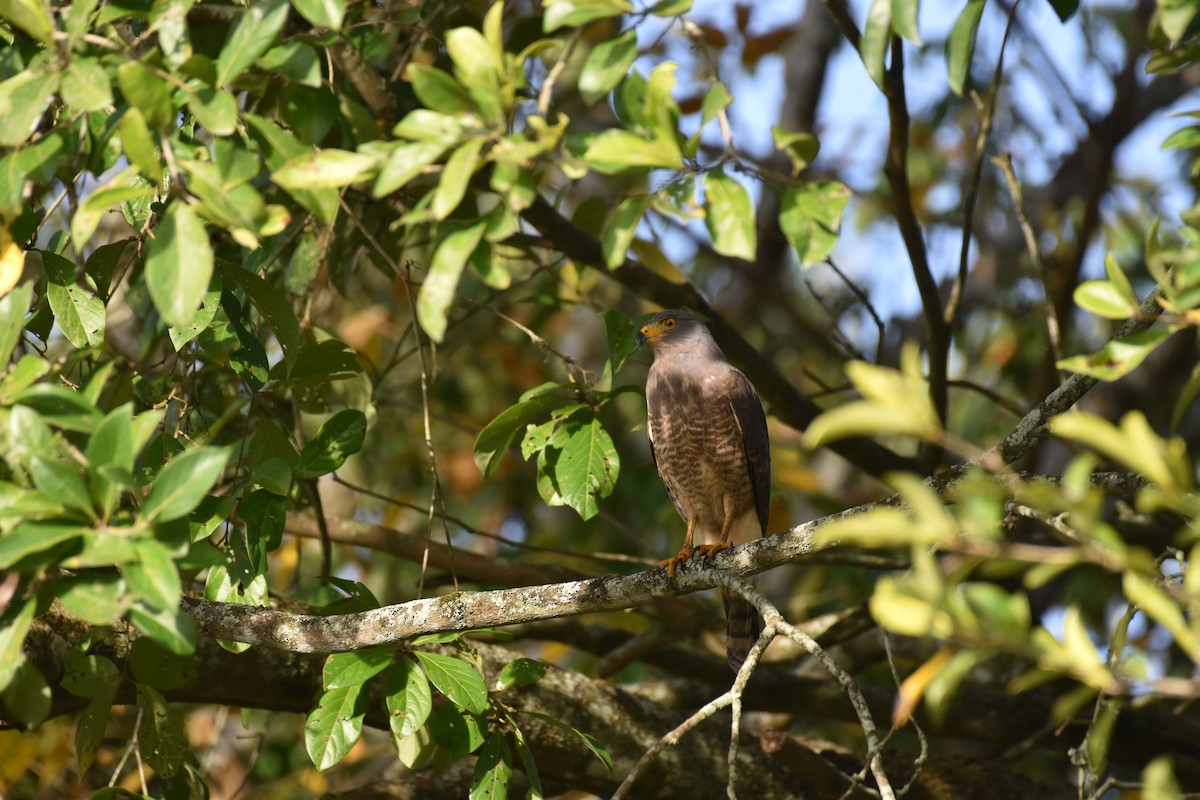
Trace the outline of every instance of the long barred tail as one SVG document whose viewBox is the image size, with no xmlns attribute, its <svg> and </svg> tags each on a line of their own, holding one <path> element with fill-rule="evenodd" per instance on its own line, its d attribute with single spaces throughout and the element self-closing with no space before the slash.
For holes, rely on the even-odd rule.
<svg viewBox="0 0 1200 800">
<path fill-rule="evenodd" d="M 736 672 L 744 662 L 751 648 L 761 634 L 763 623 L 756 609 L 739 596 L 726 590 L 721 590 L 727 621 L 727 660 L 731 668 Z"/>
</svg>

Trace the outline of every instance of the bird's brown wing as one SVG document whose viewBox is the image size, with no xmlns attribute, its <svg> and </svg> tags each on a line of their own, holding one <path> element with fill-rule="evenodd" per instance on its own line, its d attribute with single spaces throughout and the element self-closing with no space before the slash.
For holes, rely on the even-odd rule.
<svg viewBox="0 0 1200 800">
<path fill-rule="evenodd" d="M 770 445 L 765 415 L 756 391 L 747 377 L 735 368 L 731 368 L 734 376 L 730 382 L 729 400 L 741 430 L 746 464 L 754 497 L 755 506 L 762 530 L 765 536 L 769 512 L 771 483 Z"/>
</svg>

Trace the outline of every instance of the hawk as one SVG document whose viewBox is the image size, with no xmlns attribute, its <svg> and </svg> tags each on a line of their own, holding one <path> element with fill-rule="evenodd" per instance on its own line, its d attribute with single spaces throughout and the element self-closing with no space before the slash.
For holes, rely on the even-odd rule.
<svg viewBox="0 0 1200 800">
<path fill-rule="evenodd" d="M 702 321 L 686 311 L 668 310 L 655 315 L 641 327 L 637 339 L 639 347 L 649 344 L 655 354 L 646 385 L 649 440 L 657 470 L 678 513 L 688 526 L 681 552 L 660 564 L 672 578 L 678 566 L 692 556 L 694 548 L 705 557 L 765 535 L 770 499 L 770 448 L 765 416 L 756 390 L 744 374 L 730 364 Z M 727 660 L 734 671 L 740 667 L 761 630 L 761 620 L 751 604 L 727 590 L 721 590 L 727 618 Z"/>
</svg>

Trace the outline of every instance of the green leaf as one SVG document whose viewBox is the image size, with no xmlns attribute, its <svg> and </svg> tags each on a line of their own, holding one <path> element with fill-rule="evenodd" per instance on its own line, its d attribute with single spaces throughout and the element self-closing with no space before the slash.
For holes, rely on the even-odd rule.
<svg viewBox="0 0 1200 800">
<path fill-rule="evenodd" d="M 366 416 L 358 409 L 343 409 L 323 424 L 314 438 L 305 444 L 295 468 L 295 476 L 302 479 L 318 477 L 334 471 L 341 467 L 348 457 L 360 451 L 364 440 L 366 428 Z"/>
<path fill-rule="evenodd" d="M 919 4 L 918 0 L 892 0 L 892 29 L 898 35 L 917 45 L 922 45 L 918 29 L 918 11 Z"/>
<path fill-rule="evenodd" d="M 563 423 L 556 432 L 552 443 L 561 451 L 554 465 L 554 480 L 558 491 L 565 503 L 576 510 L 584 521 L 598 514 L 598 499 L 609 496 L 614 488 L 620 467 L 619 457 L 611 438 L 598 419 L 587 412 L 582 412 Z"/>
<path fill-rule="evenodd" d="M 601 239 L 601 245 L 606 265 L 611 269 L 624 263 L 628 250 L 633 241 L 638 226 L 652 198 L 643 194 L 626 198 L 620 202 L 608 220 Z"/>
<path fill-rule="evenodd" d="M 1200 362 L 1197 362 L 1193 368 L 1188 381 L 1177 397 L 1172 413 L 1171 422 L 1171 431 L 1177 432 L 1187 412 L 1191 409 L 1194 402 L 1200 394 Z M 1194 574 L 1200 575 L 1200 570 Z"/>
<path fill-rule="evenodd" d="M 421 729 L 432 712 L 432 694 L 428 680 L 416 662 L 406 657 L 398 657 L 385 678 L 383 689 L 385 702 L 389 715 L 390 729 L 397 743 Z"/>
<path fill-rule="evenodd" d="M 565 26 L 580 26 L 592 21 L 621 15 L 632 12 L 633 8 L 627 0 L 545 0 L 543 7 L 545 11 L 543 18 L 543 32 L 548 33 Z"/>
<path fill-rule="evenodd" d="M 131 599 L 124 581 L 116 571 L 90 570 L 63 582 L 57 592 L 58 599 L 68 613 L 94 625 L 109 625 L 122 616 L 130 608 Z"/>
<path fill-rule="evenodd" d="M 37 488 L 46 495 L 57 500 L 66 506 L 81 512 L 88 517 L 94 518 L 91 499 L 81 473 L 65 464 L 52 459 L 34 455 L 29 461 L 28 465 L 30 477 Z"/>
<path fill-rule="evenodd" d="M 528 397 L 501 412 L 479 434 L 474 445 L 474 457 L 477 467 L 484 478 L 490 477 L 511 445 L 517 434 L 533 419 L 549 409 L 566 404 L 567 400 L 559 394 L 552 394 L 545 392 Z M 557 383 L 544 384 L 551 388 L 557 388 Z"/>
<path fill-rule="evenodd" d="M 479 671 L 472 665 L 460 659 L 423 651 L 414 651 L 413 655 L 420 661 L 428 678 L 438 690 L 454 703 L 472 714 L 482 714 L 487 710 L 488 700 L 486 687 Z"/>
<path fill-rule="evenodd" d="M 257 0 L 239 14 L 237 20 L 230 29 L 216 63 L 216 86 L 222 87 L 237 77 L 270 48 L 286 21 L 290 5 L 288 0 Z"/>
<path fill-rule="evenodd" d="M 314 25 L 327 28 L 336 31 L 340 30 L 345 12 L 345 0 L 292 0 L 292 4 L 301 15 Z"/>
<path fill-rule="evenodd" d="M 302 155 L 308 151 L 293 134 L 272 121 L 251 113 L 243 113 L 242 118 L 248 123 L 265 161 L 271 169 L 278 169 L 289 159 Z M 286 189 L 290 195 L 307 210 L 314 214 L 323 225 L 332 225 L 339 208 L 339 197 L 337 191 L 330 189 L 309 190 L 302 188 Z"/>
<path fill-rule="evenodd" d="M 295 359 L 300 348 L 300 326 L 292 307 L 286 296 L 264 279 L 254 273 L 223 261 L 217 263 L 221 276 L 227 285 L 235 285 L 244 291 L 260 314 L 269 324 L 287 357 Z"/>
<path fill-rule="evenodd" d="M 27 433 L 45 431 L 44 425 L 49 424 L 67 430 L 90 433 L 99 419 L 99 413 L 91 402 L 80 393 L 59 385 L 39 382 L 16 394 L 15 401 L 28 408 L 20 413 L 27 413 L 29 409 L 38 413 L 29 415 L 34 419 L 21 419 L 19 428 L 15 418 L 17 413 L 14 408 L 13 430 L 18 441 L 25 441 Z M 48 444 L 47 440 L 38 444 Z"/>
<path fill-rule="evenodd" d="M 97 188 L 87 197 L 76 211 L 71 222 L 71 231 L 72 245 L 80 251 L 94 233 L 104 214 L 114 206 L 127 201 L 145 198 L 154 194 L 155 190 L 153 186 L 135 181 L 138 176 L 136 169 L 131 168 L 123 171 L 106 184 Z"/>
<path fill-rule="evenodd" d="M 166 323 L 172 327 L 183 328 L 191 324 L 196 315 L 197 307 L 208 290 L 213 270 L 213 253 L 205 225 L 185 203 L 176 200 L 169 206 L 149 245 L 145 265 L 145 280 L 155 306 Z"/>
<path fill-rule="evenodd" d="M 44 552 L 62 544 L 79 538 L 84 530 L 75 525 L 52 521 L 29 520 L 21 522 L 0 537 L 0 569 L 7 569 L 28 556 Z"/>
<path fill-rule="evenodd" d="M 153 539 L 134 540 L 134 547 L 137 553 L 137 560 L 122 564 L 120 570 L 130 588 L 147 606 L 156 611 L 165 611 L 178 605 L 182 588 L 177 568 L 165 545 Z"/>
<path fill-rule="evenodd" d="M 235 133 L 238 113 L 237 103 L 233 95 L 224 89 L 202 86 L 189 93 L 187 103 L 189 109 L 201 126 L 214 135 L 226 136 Z"/>
<path fill-rule="evenodd" d="M 445 143 L 436 141 L 403 144 L 393 149 L 381 166 L 372 191 L 376 198 L 385 196 L 404 186 L 440 158 L 447 148 Z"/>
<path fill-rule="evenodd" d="M 821 526 L 814 535 L 814 545 L 824 548 L 840 545 L 848 545 L 877 549 L 915 545 L 929 546 L 942 540 L 944 533 L 938 530 L 930 530 L 919 524 L 906 512 L 891 508 L 876 508 L 862 514 L 856 514 L 835 519 Z"/>
<path fill-rule="evenodd" d="M 1169 631 L 1174 638 L 1176 644 L 1195 662 L 1200 663 L 1200 638 L 1189 624 L 1180 605 L 1162 588 L 1142 575 L 1127 571 L 1122 578 L 1122 591 L 1132 604 L 1136 605 L 1142 612 Z"/>
<path fill-rule="evenodd" d="M 310 45 L 301 42 L 291 41 L 272 48 L 255 62 L 260 68 L 284 75 L 301 85 L 318 88 L 322 85 L 321 64 L 315 51 Z"/>
<path fill-rule="evenodd" d="M 363 720 L 369 703 L 369 694 L 362 683 L 329 690 L 322 694 L 313 710 L 307 716 L 304 733 L 306 749 L 314 765 L 319 770 L 326 770 L 340 762 L 361 737 Z"/>
<path fill-rule="evenodd" d="M 469 182 L 479 166 L 479 155 L 485 140 L 480 137 L 474 137 L 465 142 L 453 152 L 447 160 L 437 188 L 434 193 L 430 208 L 435 219 L 440 220 L 444 219 L 458 207 L 462 200 Z"/>
<path fill-rule="evenodd" d="M 435 111 L 447 114 L 457 114 L 476 110 L 475 104 L 469 93 L 459 81 L 449 74 L 435 67 L 411 62 L 406 69 L 406 74 L 418 99 L 424 106 Z"/>
<path fill-rule="evenodd" d="M 609 357 L 607 365 L 609 376 L 616 375 L 629 357 L 637 350 L 636 334 L 634 322 L 623 312 L 616 310 L 608 310 L 599 312 L 606 326 L 606 340 L 609 351 Z"/>
<path fill-rule="evenodd" d="M 89 771 L 95 756 L 95 752 L 102 741 L 119 684 L 113 680 L 102 694 L 91 699 L 82 713 L 78 722 L 75 738 L 75 754 L 80 777 Z"/>
<path fill-rule="evenodd" d="M 59 75 L 55 72 L 30 71 L 22 72 L 0 83 L 0 118 L 5 121 L 0 127 L 0 146 L 15 147 L 26 141 L 33 132 L 59 86 Z"/>
<path fill-rule="evenodd" d="M 47 278 L 46 294 L 57 323 L 68 341 L 77 348 L 84 349 L 97 346 L 103 343 L 106 318 L 104 303 L 94 294 L 78 284 L 75 278 L 75 265 L 63 257 L 48 251 L 42 251 L 41 255 Z"/>
<path fill-rule="evenodd" d="M 447 144 L 456 142 L 463 137 L 465 126 L 473 129 L 480 127 L 481 122 L 477 117 L 445 114 L 422 108 L 418 108 L 408 113 L 393 129 L 393 135 L 401 139 L 416 141 L 439 141 Z"/>
<path fill-rule="evenodd" d="M 962 95 L 974 54 L 977 33 L 986 0 L 968 0 L 953 26 L 945 45 L 948 80 L 951 90 L 957 95 Z"/>
<path fill-rule="evenodd" d="M 678 16 L 690 10 L 692 6 L 692 0 L 660 0 L 656 4 L 649 9 L 650 13 L 656 16 L 669 17 Z"/>
<path fill-rule="evenodd" d="M 1140 791 L 1140 800 L 1181 800 L 1184 796 L 1181 786 L 1174 774 L 1172 755 L 1164 754 L 1156 757 L 1147 763 L 1141 774 L 1142 785 Z"/>
<path fill-rule="evenodd" d="M 873 0 L 867 18 L 859 45 L 860 54 L 869 75 L 878 87 L 882 88 L 885 72 L 885 57 L 892 34 L 892 0 Z"/>
<path fill-rule="evenodd" d="M 1074 292 L 1074 301 L 1081 308 L 1104 318 L 1121 320 L 1126 319 L 1138 312 L 1138 302 L 1124 291 L 1129 287 L 1127 282 L 1124 287 L 1110 280 L 1089 280 L 1078 285 Z"/>
<path fill-rule="evenodd" d="M 450 233 L 438 244 L 430 263 L 429 271 L 422 284 L 417 299 L 417 317 L 423 329 L 436 342 L 442 342 L 445 333 L 449 308 L 452 304 L 459 281 L 468 259 L 481 241 L 487 223 L 481 220 L 470 226 Z"/>
<path fill-rule="evenodd" d="M 7 405 L 11 403 L 15 396 L 47 375 L 51 370 L 50 364 L 43 357 L 35 355 L 24 355 L 0 380 L 0 404 Z"/>
<path fill-rule="evenodd" d="M 850 197 L 850 189 L 840 182 L 826 182 L 806 185 L 786 190 L 781 199 L 779 220 L 780 226 L 804 267 L 823 261 L 836 244 L 842 216 Z"/>
<path fill-rule="evenodd" d="M 675 140 L 662 138 L 647 139 L 625 130 L 612 128 L 592 137 L 582 157 L 591 168 L 603 174 L 613 174 L 632 169 L 658 168 L 676 170 L 683 168 L 682 155 Z"/>
<path fill-rule="evenodd" d="M 863 396 L 863 400 L 851 401 L 820 415 L 806 428 L 803 438 L 806 447 L 815 448 L 839 439 L 856 436 L 899 435 L 911 436 L 930 441 L 939 441 L 942 434 L 941 424 L 929 396 L 928 386 L 915 363 L 916 351 L 909 349 L 904 372 L 856 361 L 846 364 L 846 374 Z"/>
<path fill-rule="evenodd" d="M 20 284 L 6 294 L 0 297 L 0 363 L 8 363 L 25 326 L 26 318 L 33 292 L 33 281 Z"/>
<path fill-rule="evenodd" d="M 26 659 L 23 654 L 17 654 L 15 671 L 12 679 L 0 694 L 0 701 L 12 715 L 27 728 L 34 728 L 46 719 L 51 709 L 51 691 L 45 680 L 36 667 Z"/>
<path fill-rule="evenodd" d="M 806 132 L 791 132 L 777 125 L 772 127 L 772 136 L 776 148 L 784 153 L 792 163 L 792 177 L 798 176 L 817 156 L 819 152 L 819 142 L 815 136 Z"/>
<path fill-rule="evenodd" d="M 14 675 L 22 654 L 22 646 L 32 621 L 36 607 L 36 600 L 32 598 L 20 604 L 13 602 L 11 607 L 5 609 L 5 613 L 0 618 L 4 623 L 0 627 L 0 689 L 9 685 Z"/>
<path fill-rule="evenodd" d="M 95 58 L 81 57 L 72 60 L 67 66 L 62 75 L 61 90 L 64 103 L 73 110 L 85 112 L 98 111 L 113 104 L 113 98 L 110 81 L 107 73 Z"/>
<path fill-rule="evenodd" d="M 1157 0 L 1156 4 L 1157 8 L 1158 24 L 1173 44 L 1185 36 L 1196 16 L 1198 8 L 1196 3 L 1191 0 Z"/>
<path fill-rule="evenodd" d="M 469 794 L 470 800 L 507 800 L 507 786 L 513 775 L 511 754 L 504 734 L 498 731 L 489 735 L 480 752 L 475 765 L 472 783 Z"/>
<path fill-rule="evenodd" d="M 38 41 L 48 45 L 52 44 L 55 28 L 48 3 L 43 0 L 0 0 L 0 16 L 25 32 Z"/>
<path fill-rule="evenodd" d="M 453 704 L 442 704 L 432 715 L 427 726 L 432 739 L 445 750 L 450 761 L 458 760 L 477 750 L 485 741 L 486 722 L 479 716 L 465 711 Z"/>
<path fill-rule="evenodd" d="M 751 197 L 741 183 L 726 175 L 720 167 L 705 177 L 706 224 L 716 252 L 726 256 L 748 260 L 754 260 L 757 246 L 756 233 L 756 218 Z"/>
<path fill-rule="evenodd" d="M 111 659 L 97 655 L 85 655 L 74 651 L 67 658 L 61 686 L 77 697 L 96 698 L 104 696 L 108 690 L 120 683 L 120 671 Z"/>
<path fill-rule="evenodd" d="M 127 61 L 117 68 L 118 85 L 126 101 L 133 107 L 138 109 L 152 129 L 162 129 L 171 123 L 175 113 L 171 86 L 165 79 L 138 61 Z"/>
<path fill-rule="evenodd" d="M 155 139 L 142 112 L 136 108 L 130 106 L 121 117 L 118 127 L 118 132 L 122 149 L 131 164 L 150 182 L 156 185 L 162 180 L 162 167 Z"/>
<path fill-rule="evenodd" d="M 135 603 L 129 609 L 129 620 L 155 642 L 171 653 L 182 656 L 189 656 L 195 651 L 196 641 L 196 631 L 191 618 L 179 608 L 160 611 L 151 610 Z"/>
<path fill-rule="evenodd" d="M 364 683 L 388 667 L 392 660 L 396 647 L 392 645 L 380 645 L 357 651 L 335 653 L 328 656 L 323 669 L 323 686 L 325 690 L 347 687 Z"/>
<path fill-rule="evenodd" d="M 195 679 L 198 673 L 195 658 L 188 656 L 180 656 L 165 650 L 147 638 L 139 638 L 133 642 L 129 654 L 128 663 L 136 681 L 162 691 L 167 691 L 181 687 Z"/>
<path fill-rule="evenodd" d="M 1077 10 L 1079 5 L 1079 0 L 1049 0 L 1050 5 L 1059 17 L 1060 21 L 1065 22 L 1071 18 Z"/>
<path fill-rule="evenodd" d="M 220 302 L 223 291 L 223 282 L 219 276 L 214 276 L 210 281 L 209 288 L 203 295 L 199 306 L 196 310 L 189 324 L 181 328 L 169 327 L 168 332 L 172 345 L 177 352 L 207 329 L 214 319 L 220 306 Z"/>
<path fill-rule="evenodd" d="M 590 105 L 608 94 L 629 72 L 637 56 L 637 29 L 631 27 L 616 37 L 601 42 L 592 49 L 584 63 L 579 76 L 577 86 L 585 102 Z"/>
<path fill-rule="evenodd" d="M 377 166 L 377 158 L 368 155 L 337 149 L 326 149 L 303 154 L 289 160 L 271 174 L 271 180 L 285 189 L 315 189 L 338 188 L 374 177 Z"/>
<path fill-rule="evenodd" d="M 454 65 L 455 73 L 468 89 L 478 86 L 488 87 L 494 91 L 498 85 L 503 65 L 497 62 L 496 55 L 482 33 L 478 30 L 468 27 L 457 27 L 446 32 L 446 49 Z"/>
<path fill-rule="evenodd" d="M 1110 341 L 1094 353 L 1082 355 L 1060 360 L 1057 364 L 1058 368 L 1092 376 L 1101 380 L 1114 381 L 1124 376 L 1135 369 L 1161 344 L 1177 329 L 1173 326 L 1169 327 L 1159 326 L 1122 338 Z"/>
<path fill-rule="evenodd" d="M 1127 277 L 1114 256 L 1110 253 L 1105 258 L 1105 270 L 1108 280 L 1126 300 L 1136 306 L 1139 302 Z"/>
<path fill-rule="evenodd" d="M 526 800 L 544 800 L 544 792 L 537 767 L 529 744 L 525 736 L 511 714 L 506 714 L 505 718 L 512 727 L 512 736 L 522 763 L 530 788 L 526 796 Z"/>
<path fill-rule="evenodd" d="M 145 684 L 137 684 L 137 705 L 142 710 L 140 727 L 137 732 L 137 740 L 142 756 L 161 778 L 169 780 L 181 769 L 188 749 L 188 741 L 184 731 L 182 720 L 177 713 L 157 690 Z"/>
<path fill-rule="evenodd" d="M 151 491 L 139 510 L 139 519 L 144 523 L 165 522 L 185 516 L 197 506 L 221 474 L 230 455 L 229 447 L 195 447 L 175 456 L 160 470 L 151 483 Z"/>
<path fill-rule="evenodd" d="M 546 666 L 538 661 L 528 658 L 519 658 L 505 665 L 497 678 L 497 689 L 502 691 L 514 686 L 529 686 L 541 679 L 546 673 Z"/>
</svg>

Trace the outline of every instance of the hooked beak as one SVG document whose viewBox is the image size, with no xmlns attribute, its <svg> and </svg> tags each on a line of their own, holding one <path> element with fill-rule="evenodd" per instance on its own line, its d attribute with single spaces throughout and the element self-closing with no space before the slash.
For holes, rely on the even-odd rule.
<svg viewBox="0 0 1200 800">
<path fill-rule="evenodd" d="M 650 343 L 654 337 L 652 334 L 652 330 L 650 325 L 644 325 L 636 335 L 635 340 L 639 349 Z"/>
</svg>

